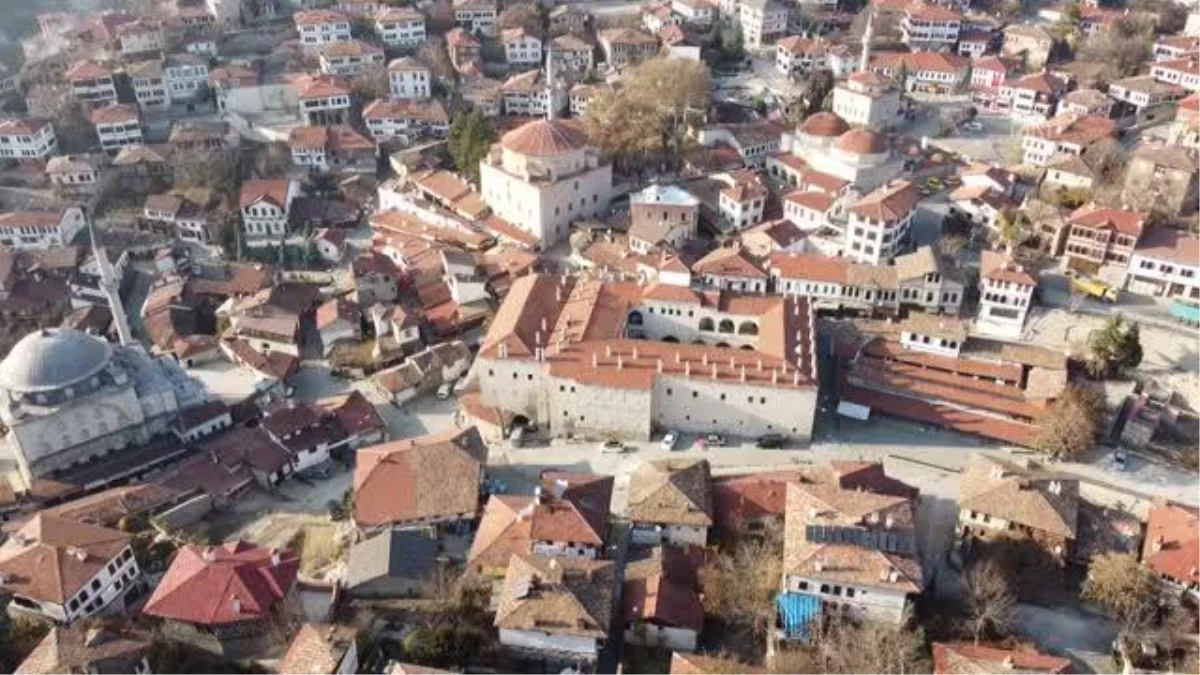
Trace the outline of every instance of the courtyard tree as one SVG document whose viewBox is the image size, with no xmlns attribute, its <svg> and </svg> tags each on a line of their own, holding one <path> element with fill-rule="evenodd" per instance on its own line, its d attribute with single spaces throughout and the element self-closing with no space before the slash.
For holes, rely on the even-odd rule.
<svg viewBox="0 0 1200 675">
<path fill-rule="evenodd" d="M 1143 626 L 1153 619 L 1158 606 L 1158 581 L 1153 571 L 1139 562 L 1133 554 L 1107 553 L 1093 558 L 1082 591 L 1083 598 L 1101 605 L 1127 629 Z"/>
<path fill-rule="evenodd" d="M 1069 458 L 1074 457 L 1094 447 L 1095 439 L 1104 415 L 1104 404 L 1101 395 L 1093 390 L 1072 385 L 1068 385 L 1057 399 L 1051 403 L 1046 414 L 1042 419 L 1034 440 L 1035 448 L 1055 458 Z"/>
<path fill-rule="evenodd" d="M 1106 30 L 1100 31 L 1086 42 L 1080 52 L 1081 59 L 1104 65 L 1105 79 L 1109 81 L 1137 74 L 1146 63 L 1151 59 L 1154 36 L 1153 23 L 1143 18 L 1129 15 L 1125 15 L 1113 22 Z"/>
<path fill-rule="evenodd" d="M 622 87 L 604 90 L 589 104 L 585 118 L 585 127 L 590 138 L 620 167 L 635 168 L 642 162 L 657 158 L 669 167 L 677 166 L 688 148 L 690 125 L 701 120 L 707 109 L 711 86 L 711 73 L 704 63 L 680 59 L 657 58 L 643 63 L 627 73 Z"/>
<path fill-rule="evenodd" d="M 1087 365 L 1088 373 L 1097 378 L 1119 377 L 1126 371 L 1137 367 L 1143 359 L 1143 350 L 1140 340 L 1140 328 L 1136 322 L 1129 322 L 1119 313 L 1110 318 L 1102 328 L 1091 335 L 1089 339 L 1089 351 Z"/>
<path fill-rule="evenodd" d="M 822 625 L 815 625 L 813 640 L 794 649 L 781 650 L 771 663 L 771 673 L 821 673 L 838 674 L 861 673 L 912 673 L 931 672 L 932 665 L 923 629 L 908 621 L 898 624 L 870 621 L 856 622 L 845 615 L 836 614 Z"/>
<path fill-rule="evenodd" d="M 495 135 L 490 123 L 477 109 L 468 113 L 456 116 L 451 125 L 448 138 L 448 149 L 458 171 L 467 175 L 474 181 L 479 180 L 479 163 L 487 154 L 494 140 Z"/>
<path fill-rule="evenodd" d="M 966 574 L 967 608 L 969 619 L 969 625 L 975 644 L 979 644 L 982 638 L 989 637 L 1000 638 L 1006 636 L 1013 621 L 1016 602 L 1013 580 L 1009 572 L 994 558 L 982 558 L 970 565 Z"/>
</svg>

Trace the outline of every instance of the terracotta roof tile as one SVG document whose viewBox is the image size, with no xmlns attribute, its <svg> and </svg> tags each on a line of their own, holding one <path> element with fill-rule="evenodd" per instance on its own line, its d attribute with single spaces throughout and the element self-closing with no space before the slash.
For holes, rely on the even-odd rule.
<svg viewBox="0 0 1200 675">
<path fill-rule="evenodd" d="M 1160 574 L 1166 575 L 1180 585 L 1193 586 L 1200 582 L 1197 562 L 1200 558 L 1200 511 L 1192 507 L 1168 502 L 1157 502 L 1149 513 L 1142 553 L 1142 561 Z"/>
<path fill-rule="evenodd" d="M 130 537 L 122 532 L 44 513 L 37 513 L 0 547 L 0 571 L 6 579 L 0 586 L 9 592 L 39 601 L 63 605 L 88 583 L 115 557 L 128 546 Z"/>
<path fill-rule="evenodd" d="M 233 541 L 217 546 L 186 545 L 179 550 L 166 574 L 145 605 L 143 614 L 204 626 L 216 626 L 268 619 L 273 607 L 289 594 L 297 576 L 300 560 L 295 554 L 287 551 L 277 554 L 267 549 L 242 541 Z"/>
<path fill-rule="evenodd" d="M 708 527 L 712 525 L 712 494 L 709 482 L 709 466 L 706 460 L 668 460 L 642 463 L 630 476 L 628 516 L 633 523 L 649 523 Z"/>
<path fill-rule="evenodd" d="M 556 634 L 603 639 L 609 635 L 615 582 L 613 565 L 610 561 L 513 555 L 509 563 L 496 612 L 495 625 L 502 630 L 534 630 Z"/>
<path fill-rule="evenodd" d="M 425 519 L 452 518 L 465 513 L 473 514 L 478 510 L 480 471 L 487 458 L 487 449 L 474 427 L 360 448 L 354 480 L 355 520 L 362 526 L 377 526 Z"/>
<path fill-rule="evenodd" d="M 979 673 L 998 672 L 1063 674 L 1073 672 L 1071 659 L 1041 654 L 1031 649 L 1009 648 L 964 642 L 951 643 L 933 643 L 932 648 L 935 675 L 975 675 Z"/>
</svg>

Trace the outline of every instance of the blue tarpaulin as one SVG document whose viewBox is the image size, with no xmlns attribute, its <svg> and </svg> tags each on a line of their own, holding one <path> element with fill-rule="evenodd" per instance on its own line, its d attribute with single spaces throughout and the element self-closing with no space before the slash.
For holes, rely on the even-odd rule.
<svg viewBox="0 0 1200 675">
<path fill-rule="evenodd" d="M 821 600 L 815 596 L 798 593 L 789 592 L 780 594 L 777 599 L 777 606 L 784 630 L 789 637 L 807 638 L 811 622 L 819 617 L 821 610 Z"/>
</svg>

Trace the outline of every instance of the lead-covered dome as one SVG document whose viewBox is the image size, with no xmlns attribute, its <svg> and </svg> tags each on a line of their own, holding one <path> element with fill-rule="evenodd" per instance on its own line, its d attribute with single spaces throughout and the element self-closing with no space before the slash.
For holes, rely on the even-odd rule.
<svg viewBox="0 0 1200 675">
<path fill-rule="evenodd" d="M 20 340 L 0 364 L 0 387 L 15 392 L 40 392 L 61 389 L 86 380 L 105 368 L 111 359 L 111 346 L 103 340 L 74 329 L 53 328 L 34 331 Z"/>
<path fill-rule="evenodd" d="M 560 120 L 543 120 L 531 121 L 503 135 L 500 142 L 505 149 L 518 154 L 535 157 L 546 157 L 563 155 L 588 146 L 588 138 L 576 123 Z"/>
</svg>

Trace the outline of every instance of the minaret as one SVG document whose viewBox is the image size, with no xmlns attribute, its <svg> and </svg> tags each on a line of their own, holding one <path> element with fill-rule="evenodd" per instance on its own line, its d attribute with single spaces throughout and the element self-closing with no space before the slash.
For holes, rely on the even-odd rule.
<svg viewBox="0 0 1200 675">
<path fill-rule="evenodd" d="M 868 72 L 869 66 L 870 44 L 873 33 L 873 22 L 874 10 L 868 10 L 869 12 L 862 40 L 862 47 L 859 66 L 859 72 Z"/>
<path fill-rule="evenodd" d="M 557 115 L 556 104 L 556 98 L 553 55 L 552 50 L 552 41 L 546 41 L 546 84 L 548 95 L 547 118 L 549 121 L 555 119 Z"/>
<path fill-rule="evenodd" d="M 108 301 L 113 320 L 116 325 L 119 341 L 122 346 L 127 346 L 133 343 L 132 337 L 124 307 L 119 292 L 120 280 L 116 276 L 111 263 L 108 258 L 105 248 L 97 245 L 97 241 L 93 223 L 89 217 L 88 226 L 94 255 L 96 259 L 100 274 L 100 289 Z"/>
</svg>

